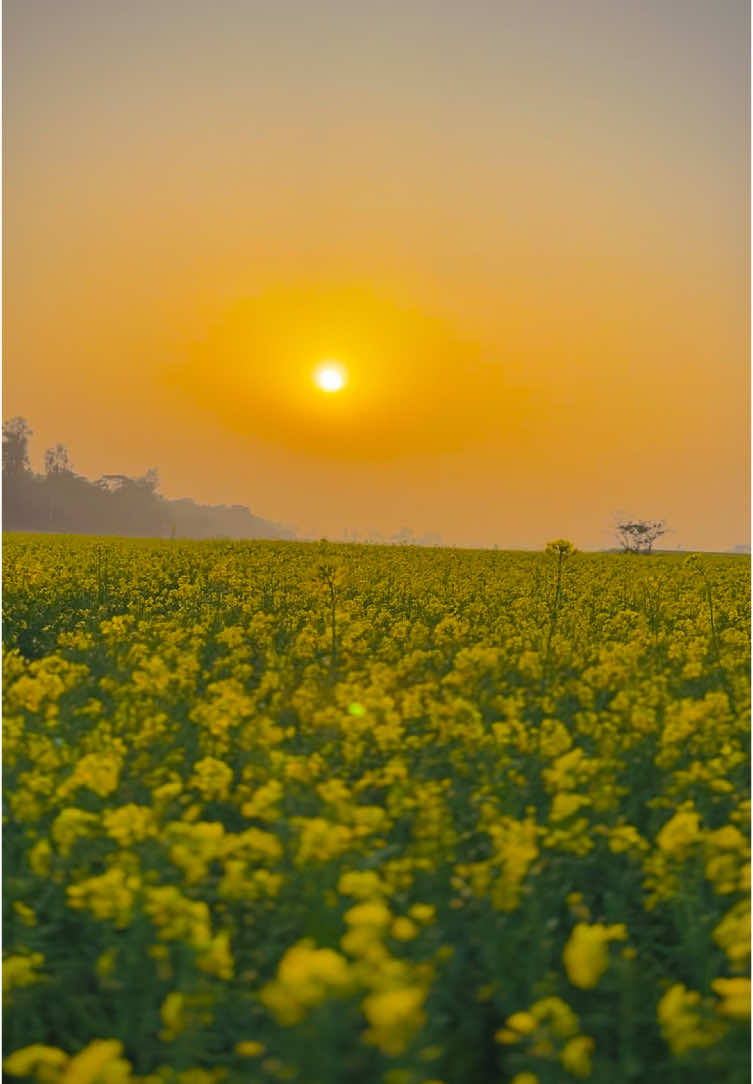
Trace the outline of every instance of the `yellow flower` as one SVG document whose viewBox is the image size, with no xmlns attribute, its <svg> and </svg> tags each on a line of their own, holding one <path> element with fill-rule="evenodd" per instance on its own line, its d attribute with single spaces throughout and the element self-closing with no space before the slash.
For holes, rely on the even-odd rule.
<svg viewBox="0 0 753 1084">
<path fill-rule="evenodd" d="M 400 916 L 395 919 L 390 929 L 391 934 L 395 939 L 403 941 L 413 940 L 418 933 L 418 928 L 415 923 L 408 918 Z"/>
<path fill-rule="evenodd" d="M 568 1038 L 576 1034 L 579 1026 L 578 1017 L 573 1011 L 562 999 L 555 996 L 542 999 L 531 1006 L 530 1012 L 537 1022 L 548 1027 L 552 1034 L 558 1038 Z"/>
<path fill-rule="evenodd" d="M 295 859 L 297 864 L 302 865 L 312 861 L 325 862 L 335 858 L 349 848 L 353 837 L 352 830 L 346 825 L 334 823 L 323 818 L 295 818 L 293 822 L 300 830 L 299 848 Z"/>
<path fill-rule="evenodd" d="M 157 927 L 162 938 L 166 940 L 183 940 L 195 946 L 206 947 L 211 940 L 209 908 L 204 901 L 193 901 L 183 896 L 175 886 L 169 885 L 147 889 L 144 909 Z"/>
<path fill-rule="evenodd" d="M 35 1073 L 39 1074 L 39 1069 L 49 1069 L 56 1073 L 68 1060 L 68 1055 L 58 1048 L 41 1044 L 33 1044 L 16 1051 L 4 1059 L 3 1068 L 5 1072 L 12 1076 L 26 1077 Z"/>
<path fill-rule="evenodd" d="M 694 811 L 680 810 L 662 828 L 655 839 L 661 851 L 682 862 L 691 847 L 701 839 L 700 820 L 698 813 Z"/>
<path fill-rule="evenodd" d="M 310 939 L 305 939 L 288 949 L 278 965 L 277 978 L 262 989 L 259 996 L 263 1004 L 272 1011 L 280 1022 L 287 1025 L 295 1024 L 304 1017 L 308 1008 L 323 1002 L 331 995 L 338 995 L 350 989 L 352 979 L 347 960 L 332 949 L 324 948 L 318 950 Z"/>
<path fill-rule="evenodd" d="M 370 1026 L 364 1036 L 366 1041 L 378 1046 L 386 1055 L 396 1055 L 402 1053 L 414 1033 L 424 1024 L 425 1016 L 421 1008 L 427 994 L 423 988 L 416 986 L 409 986 L 373 993 L 364 1000 L 362 1007 Z"/>
<path fill-rule="evenodd" d="M 103 822 L 106 832 L 122 847 L 127 847 L 156 833 L 156 826 L 152 809 L 131 803 L 114 810 L 105 812 L 103 816 Z"/>
<path fill-rule="evenodd" d="M 194 773 L 188 785 L 198 788 L 205 799 L 226 799 L 233 781 L 233 771 L 225 762 L 212 757 L 207 757 L 194 764 Z"/>
<path fill-rule="evenodd" d="M 722 1000 L 715 1010 L 721 1015 L 743 1020 L 750 1018 L 751 1004 L 751 982 L 749 978 L 720 978 L 712 981 L 711 986 L 714 991 Z"/>
<path fill-rule="evenodd" d="M 557 822 L 564 820 L 571 816 L 584 806 L 590 805 L 590 798 L 576 793 L 560 791 L 554 797 L 550 814 L 550 821 Z"/>
<path fill-rule="evenodd" d="M 656 1008 L 662 1036 L 674 1054 L 681 1055 L 692 1049 L 705 1047 L 715 1042 L 719 1034 L 718 1030 L 708 1026 L 699 1011 L 702 996 L 696 991 L 688 991 L 683 984 L 674 984 L 664 995 Z"/>
<path fill-rule="evenodd" d="M 706 838 L 707 845 L 719 850 L 736 851 L 743 853 L 747 852 L 747 840 L 739 830 L 733 825 L 728 824 L 717 830 L 709 832 Z"/>
<path fill-rule="evenodd" d="M 521 1035 L 509 1029 L 504 1027 L 497 1030 L 494 1035 L 495 1041 L 504 1044 L 512 1044 L 516 1043 L 521 1039 Z"/>
<path fill-rule="evenodd" d="M 574 929 L 564 949 L 563 960 L 568 977 L 572 984 L 582 989 L 589 989 L 596 986 L 601 976 L 607 968 L 609 960 L 607 946 L 610 940 L 624 940 L 627 936 L 624 924 L 605 926 L 601 924 L 589 925 L 585 923 L 578 923 Z"/>
<path fill-rule="evenodd" d="M 648 850 L 649 846 L 632 825 L 621 825 L 612 829 L 609 834 L 609 848 L 614 853 L 622 853 L 627 852 L 637 855 Z"/>
<path fill-rule="evenodd" d="M 500 821 L 490 824 L 488 829 L 495 853 L 495 861 L 500 863 L 501 871 L 498 877 L 492 884 L 490 893 L 493 906 L 500 911 L 514 911 L 519 904 L 522 886 L 530 867 L 538 856 L 537 829 L 535 821 L 531 818 L 521 821 L 508 817 L 502 817 Z"/>
<path fill-rule="evenodd" d="M 332 986 L 340 986 L 347 985 L 348 979 L 347 961 L 336 952 L 327 948 L 317 949 L 312 947 L 310 942 L 304 941 L 286 953 L 279 966 L 279 975 L 282 981 L 288 984 L 293 984 L 313 978 Z"/>
<path fill-rule="evenodd" d="M 342 874 L 338 882 L 337 890 L 342 895 L 347 895 L 361 899 L 372 899 L 386 894 L 387 888 L 379 876 L 375 871 L 350 871 Z"/>
<path fill-rule="evenodd" d="M 35 926 L 37 923 L 35 912 L 22 901 L 13 901 L 13 908 L 15 912 L 26 926 Z"/>
<path fill-rule="evenodd" d="M 496 1041 L 506 1044 L 516 1043 L 524 1036 L 533 1033 L 538 1026 L 537 1019 L 529 1012 L 517 1012 L 507 1019 L 505 1026 L 495 1033 Z"/>
<path fill-rule="evenodd" d="M 563 723 L 555 719 L 543 719 L 539 729 L 539 744 L 542 755 L 552 758 L 556 758 L 569 750 L 572 745 L 572 737 Z"/>
<path fill-rule="evenodd" d="M 155 803 L 166 803 L 177 797 L 183 791 L 183 784 L 178 781 L 166 783 L 154 789 L 152 795 Z"/>
<path fill-rule="evenodd" d="M 357 905 L 345 912 L 344 917 L 347 924 L 353 926 L 363 926 L 379 928 L 386 927 L 390 922 L 392 916 L 388 908 L 380 900 L 372 900 Z"/>
<path fill-rule="evenodd" d="M 228 931 L 222 931 L 213 937 L 206 951 L 196 957 L 196 964 L 203 971 L 209 974 L 215 975 L 224 980 L 232 979 L 234 971 L 234 963 L 230 948 L 230 936 Z"/>
<path fill-rule="evenodd" d="M 534 1031 L 537 1025 L 536 1020 L 532 1014 L 527 1012 L 517 1012 L 508 1018 L 505 1025 L 522 1034 L 528 1034 Z"/>
<path fill-rule="evenodd" d="M 572 556 L 577 553 L 575 546 L 568 540 L 560 538 L 548 543 L 545 548 L 545 553 L 551 556 L 555 556 L 561 561 L 567 560 Z"/>
<path fill-rule="evenodd" d="M 77 763 L 72 776 L 64 785 L 63 792 L 67 793 L 81 786 L 85 786 L 100 796 L 104 797 L 115 791 L 118 785 L 122 765 L 120 759 L 113 753 L 92 753 L 82 757 Z"/>
<path fill-rule="evenodd" d="M 34 873 L 40 876 L 47 876 L 49 873 L 52 850 L 50 843 L 47 839 L 43 838 L 36 842 L 29 852 L 28 859 L 30 867 Z"/>
<path fill-rule="evenodd" d="M 748 958 L 750 952 L 751 930 L 751 921 L 750 904 L 748 900 L 740 900 L 725 915 L 713 931 L 712 938 L 723 950 L 732 964 L 740 964 Z"/>
<path fill-rule="evenodd" d="M 264 1045 L 257 1041 L 251 1040 L 247 1040 L 236 1043 L 234 1050 L 236 1054 L 243 1057 L 256 1057 L 262 1055 L 265 1051 Z"/>
<path fill-rule="evenodd" d="M 44 956 L 39 953 L 13 955 L 5 958 L 2 963 L 2 989 L 3 995 L 9 994 L 14 988 L 28 986 L 43 980 L 45 976 L 37 974 L 37 970 L 44 962 Z"/>
<path fill-rule="evenodd" d="M 90 836 L 94 833 L 98 818 L 93 814 L 77 808 L 70 807 L 61 811 L 51 826 L 51 835 L 61 855 L 67 856 L 75 842 L 80 838 Z"/>
<path fill-rule="evenodd" d="M 99 1081 L 104 1070 L 112 1063 L 119 1059 L 124 1045 L 119 1040 L 95 1040 L 68 1061 L 61 1078 L 61 1084 L 94 1084 Z"/>
<path fill-rule="evenodd" d="M 436 913 L 436 907 L 420 902 L 411 906 L 409 910 L 409 915 L 418 922 L 428 924 L 434 921 Z"/>
<path fill-rule="evenodd" d="M 593 1039 L 587 1036 L 577 1036 L 567 1041 L 560 1054 L 560 1060 L 562 1065 L 568 1072 L 577 1077 L 588 1077 L 591 1072 L 591 1055 L 595 1044 Z"/>
<path fill-rule="evenodd" d="M 112 919 L 117 927 L 124 928 L 130 920 L 135 897 L 140 885 L 139 877 L 129 874 L 118 865 L 101 875 L 91 878 L 75 885 L 69 885 L 67 891 L 68 903 L 70 907 L 81 910 L 88 909 L 97 917 L 103 919 Z"/>
<path fill-rule="evenodd" d="M 184 1015 L 184 996 L 179 992 L 170 992 L 163 1002 L 160 1011 L 164 1027 L 159 1037 L 168 1041 L 173 1039 L 184 1030 L 186 1025 Z"/>
</svg>

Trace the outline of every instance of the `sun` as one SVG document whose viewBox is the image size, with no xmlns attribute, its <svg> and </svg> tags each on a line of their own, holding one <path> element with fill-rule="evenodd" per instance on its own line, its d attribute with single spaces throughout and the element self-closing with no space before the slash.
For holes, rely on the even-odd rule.
<svg viewBox="0 0 753 1084">
<path fill-rule="evenodd" d="M 347 379 L 347 374 L 344 366 L 340 362 L 333 360 L 327 360 L 319 364 L 314 371 L 314 380 L 317 386 L 323 391 L 329 393 L 334 393 L 339 391 L 345 386 Z"/>
</svg>

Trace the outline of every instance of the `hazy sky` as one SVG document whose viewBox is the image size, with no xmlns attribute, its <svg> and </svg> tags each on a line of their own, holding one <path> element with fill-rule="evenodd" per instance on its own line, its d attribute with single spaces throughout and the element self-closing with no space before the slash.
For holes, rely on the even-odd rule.
<svg viewBox="0 0 753 1084">
<path fill-rule="evenodd" d="M 159 467 L 165 495 L 249 505 L 257 514 L 332 537 L 350 529 L 438 531 L 448 542 L 538 547 L 563 534 L 584 548 L 611 545 L 609 525 L 620 512 L 669 520 L 668 545 L 722 549 L 748 540 L 748 1 L 731 0 L 380 0 L 375 5 L 344 0 L 6 0 L 4 7 L 4 418 L 23 413 L 34 427 L 33 459 L 58 440 L 68 445 L 75 468 L 89 477 Z M 339 358 L 350 371 L 347 389 L 328 397 L 313 386 L 310 370 L 323 357 Z"/>
</svg>

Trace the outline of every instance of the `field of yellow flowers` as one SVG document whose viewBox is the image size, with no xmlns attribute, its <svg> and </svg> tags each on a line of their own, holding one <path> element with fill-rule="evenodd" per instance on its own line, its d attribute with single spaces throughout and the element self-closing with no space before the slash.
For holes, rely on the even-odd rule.
<svg viewBox="0 0 753 1084">
<path fill-rule="evenodd" d="M 577 554 L 564 542 L 537 554 L 291 543 L 198 543 L 7 535 L 4 544 L 4 1078 L 52 1084 L 347 1084 L 553 1084 L 587 1078 L 595 1084 L 743 1084 L 749 1066 L 749 560 L 744 557 Z"/>
</svg>

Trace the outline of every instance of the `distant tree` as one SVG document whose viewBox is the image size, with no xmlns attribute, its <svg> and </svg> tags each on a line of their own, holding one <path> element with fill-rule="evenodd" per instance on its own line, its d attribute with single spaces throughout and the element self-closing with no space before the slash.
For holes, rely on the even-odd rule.
<svg viewBox="0 0 753 1084">
<path fill-rule="evenodd" d="M 71 473 L 72 469 L 69 454 L 64 445 L 59 443 L 53 448 L 49 448 L 45 451 L 44 458 L 44 467 L 46 475 L 50 475 L 64 473 Z"/>
<path fill-rule="evenodd" d="M 655 540 L 668 532 L 664 520 L 630 520 L 618 523 L 615 528 L 617 536 L 625 552 L 640 554 L 651 554 Z"/>
<path fill-rule="evenodd" d="M 35 478 L 30 469 L 28 450 L 28 441 L 33 432 L 24 417 L 16 417 L 4 422 L 2 428 L 2 516 L 4 530 L 21 529 L 34 529 L 39 509 L 39 496 Z"/>
<path fill-rule="evenodd" d="M 66 446 L 58 444 L 46 450 L 44 457 L 44 473 L 36 474 L 30 469 L 28 444 L 32 431 L 25 418 L 16 417 L 3 422 L 3 462 L 2 513 L 4 530 L 53 531 L 128 536 L 209 538 L 213 537 L 286 539 L 294 537 L 293 531 L 255 516 L 245 505 L 221 506 L 200 505 L 189 499 L 169 501 L 159 494 L 159 472 L 151 467 L 142 476 L 134 478 L 123 474 L 107 474 L 93 482 L 74 472 Z"/>
<path fill-rule="evenodd" d="M 29 470 L 28 441 L 33 432 L 25 418 L 21 417 L 15 417 L 3 423 L 2 430 L 3 452 L 3 474 L 6 479 L 10 476 L 17 476 Z"/>
<path fill-rule="evenodd" d="M 152 493 L 156 494 L 156 493 L 159 488 L 159 471 L 157 467 L 153 467 L 148 469 L 142 477 L 136 480 L 138 483 L 142 485 Z"/>
<path fill-rule="evenodd" d="M 392 536 L 390 541 L 396 544 L 405 545 L 413 544 L 415 542 L 413 530 L 410 527 L 402 526 L 399 531 Z"/>
<path fill-rule="evenodd" d="M 128 476 L 120 474 L 108 474 L 102 476 L 93 483 L 96 487 L 109 493 L 115 492 L 122 487 L 132 482 L 132 479 Z"/>
<path fill-rule="evenodd" d="M 44 467 L 45 475 L 41 482 L 40 492 L 46 503 L 45 528 L 51 530 L 69 530 L 82 529 L 92 514 L 91 504 L 92 496 L 98 496 L 88 481 L 74 473 L 67 448 L 63 444 L 59 443 L 44 452 Z"/>
</svg>

